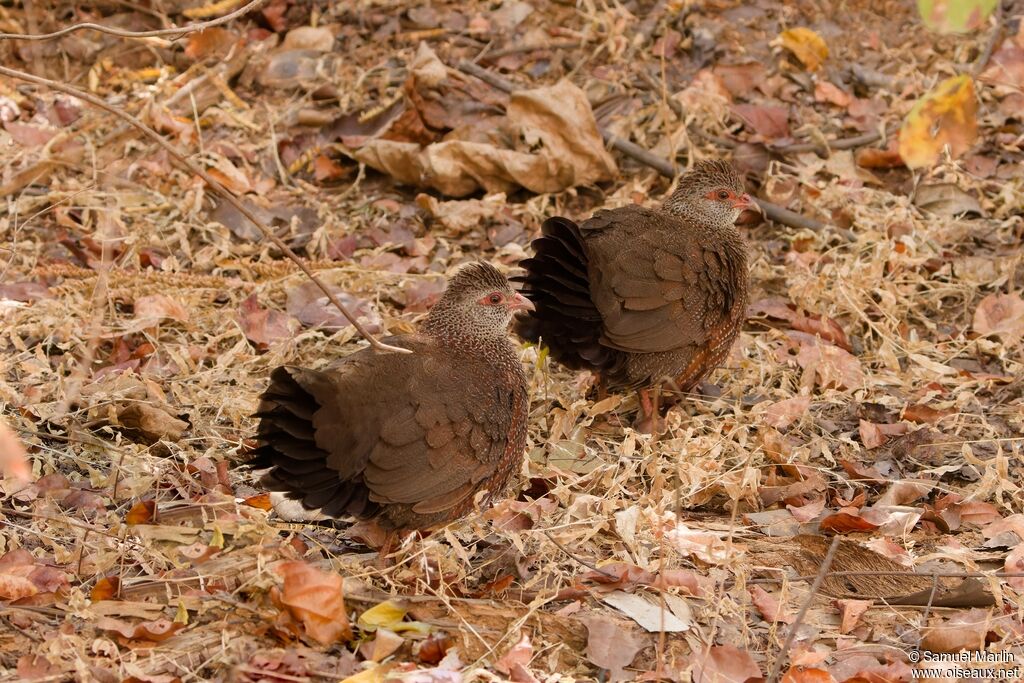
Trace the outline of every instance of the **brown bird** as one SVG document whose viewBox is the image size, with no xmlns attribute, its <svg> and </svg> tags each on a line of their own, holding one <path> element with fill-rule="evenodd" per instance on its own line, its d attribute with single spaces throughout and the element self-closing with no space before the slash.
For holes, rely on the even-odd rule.
<svg viewBox="0 0 1024 683">
<path fill-rule="evenodd" d="M 520 262 L 527 274 L 516 278 L 537 309 L 517 316 L 515 330 L 523 339 L 548 345 L 552 358 L 571 369 L 589 369 L 597 374 L 599 395 L 606 390 L 637 389 L 642 406 L 637 426 L 645 431 L 660 431 L 658 403 L 660 391 L 655 390 L 653 402 L 648 388 L 667 382 L 679 391 L 689 391 L 725 359 L 744 318 L 747 293 L 746 245 L 734 224 L 743 210 L 754 206 L 735 169 L 723 161 L 702 161 L 681 177 L 675 190 L 658 210 L 633 205 L 599 212 L 580 225 L 564 217 L 551 217 L 542 225 L 542 236 L 533 242 L 535 256 Z"/>
<path fill-rule="evenodd" d="M 526 445 L 528 405 L 527 379 L 507 330 L 514 313 L 534 308 L 494 266 L 478 261 L 459 270 L 436 305 L 430 311 L 419 333 L 386 338 L 384 342 L 414 351 L 410 354 L 383 354 L 365 348 L 323 371 L 289 366 L 275 368 L 258 407 L 257 447 L 251 467 L 272 469 L 262 479 L 267 487 L 329 516 L 373 520 L 388 533 L 383 553 L 406 531 L 435 529 L 463 516 L 473 508 L 475 494 L 486 489 L 491 497 L 499 495 L 521 463 Z"/>
</svg>

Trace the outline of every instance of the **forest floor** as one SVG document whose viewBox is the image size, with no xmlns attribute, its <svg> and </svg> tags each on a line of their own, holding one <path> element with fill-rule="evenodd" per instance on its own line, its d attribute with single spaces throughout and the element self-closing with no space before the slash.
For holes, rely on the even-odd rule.
<svg viewBox="0 0 1024 683">
<path fill-rule="evenodd" d="M 138 38 L 82 30 L 39 42 L 0 39 L 0 64 L 82 89 L 147 123 L 252 209 L 352 306 L 372 331 L 412 331 L 459 263 L 484 258 L 511 274 L 546 216 L 587 217 L 595 208 L 659 202 L 672 179 L 601 142 L 597 126 L 683 168 L 699 158 L 727 157 L 746 173 L 752 194 L 804 216 L 786 225 L 746 215 L 751 287 L 749 318 L 725 365 L 668 413 L 668 432 L 657 441 L 630 430 L 636 398 L 587 399 L 592 378 L 554 366 L 534 347 L 521 348 L 531 382 L 530 448 L 510 498 L 426 538 L 409 540 L 383 567 L 359 530 L 300 524 L 274 514 L 254 475 L 241 467 L 254 432 L 253 410 L 271 369 L 282 364 L 321 366 L 364 344 L 300 271 L 203 180 L 125 120 L 52 88 L 0 75 L 0 403 L 5 478 L 0 481 L 0 669 L 2 680 L 165 681 L 478 680 L 910 681 L 915 652 L 985 651 L 1013 655 L 1002 667 L 1024 673 L 1024 450 L 1024 55 L 1023 2 L 1009 3 L 972 33 L 941 36 L 926 29 L 912 2 L 892 0 L 833 2 L 464 0 L 275 0 L 203 33 Z M 87 20 L 141 32 L 222 16 L 242 3 L 35 1 L 0 6 L 0 32 L 40 34 Z M 939 82 L 965 73 L 972 92 L 930 130 L 947 136 L 952 152 L 911 172 L 892 137 L 916 102 Z M 466 60 L 513 84 L 513 95 L 458 68 Z M 940 665 L 960 669 L 998 666 L 977 658 Z M 15 472 L 21 447 L 31 471 Z"/>
</svg>

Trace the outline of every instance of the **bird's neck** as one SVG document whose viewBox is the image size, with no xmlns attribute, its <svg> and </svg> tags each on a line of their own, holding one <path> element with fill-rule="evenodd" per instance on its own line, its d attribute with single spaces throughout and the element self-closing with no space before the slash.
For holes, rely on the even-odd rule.
<svg viewBox="0 0 1024 683">
<path fill-rule="evenodd" d="M 735 218 L 731 215 L 725 215 L 721 213 L 704 211 L 701 207 L 695 205 L 691 202 L 685 201 L 673 196 L 663 202 L 661 210 L 666 213 L 686 220 L 700 226 L 710 232 L 721 232 L 730 233 L 735 232 Z"/>
<path fill-rule="evenodd" d="M 446 305 L 443 300 L 431 309 L 423 326 L 423 331 L 440 342 L 444 345 L 466 350 L 486 348 L 502 338 L 504 334 L 491 334 L 487 328 L 482 328 L 459 308 Z"/>
</svg>

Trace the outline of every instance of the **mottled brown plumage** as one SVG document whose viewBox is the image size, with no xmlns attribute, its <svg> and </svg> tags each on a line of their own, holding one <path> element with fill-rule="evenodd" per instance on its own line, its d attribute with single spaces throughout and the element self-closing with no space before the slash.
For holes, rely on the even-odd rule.
<svg viewBox="0 0 1024 683">
<path fill-rule="evenodd" d="M 501 493 L 521 461 L 526 446 L 527 382 L 515 348 L 508 337 L 508 326 L 514 311 L 533 308 L 492 265 L 476 263 L 459 270 L 417 334 L 389 337 L 384 342 L 413 350 L 412 354 L 379 353 L 367 348 L 322 371 L 288 366 L 275 369 L 258 408 L 257 451 L 252 466 L 273 468 L 264 476 L 265 485 L 329 516 L 369 519 L 394 532 L 437 528 L 466 514 L 473 506 L 475 493 L 486 489 L 492 497 Z"/>
<path fill-rule="evenodd" d="M 517 317 L 515 331 L 526 340 L 547 344 L 554 359 L 570 368 L 593 370 L 609 389 L 644 388 L 669 380 L 681 391 L 688 391 L 725 359 L 743 320 L 747 290 L 746 246 L 734 223 L 740 212 L 752 204 L 732 166 L 720 161 L 700 162 L 679 180 L 677 188 L 658 210 L 633 205 L 599 212 L 580 225 L 560 216 L 549 219 L 542 225 L 542 236 L 533 242 L 535 256 L 520 263 L 527 275 L 517 278 L 537 309 Z"/>
</svg>

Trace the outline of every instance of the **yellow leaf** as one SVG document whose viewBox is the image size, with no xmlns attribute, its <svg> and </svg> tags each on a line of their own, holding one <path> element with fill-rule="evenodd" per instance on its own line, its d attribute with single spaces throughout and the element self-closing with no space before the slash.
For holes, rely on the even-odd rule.
<svg viewBox="0 0 1024 683">
<path fill-rule="evenodd" d="M 828 57 L 829 51 L 825 41 L 813 30 L 803 27 L 784 30 L 773 44 L 779 45 L 793 53 L 802 64 L 810 71 L 817 71 L 823 62 Z"/>
<path fill-rule="evenodd" d="M 219 525 L 214 525 L 213 534 L 209 546 L 221 549 L 223 549 L 225 545 L 225 539 Z"/>
<path fill-rule="evenodd" d="M 176 613 L 173 622 L 187 625 L 189 622 L 189 617 L 188 612 L 185 606 L 183 601 L 179 600 Z"/>
<path fill-rule="evenodd" d="M 430 632 L 431 628 L 428 624 L 415 621 L 407 622 L 403 620 L 408 611 L 396 601 L 388 600 L 377 605 L 367 610 L 358 618 L 357 625 L 364 631 L 373 631 L 380 627 L 399 633 L 413 631 L 426 634 Z"/>
<path fill-rule="evenodd" d="M 384 627 L 394 631 L 394 626 L 402 622 L 407 610 L 395 601 L 389 599 L 365 611 L 358 619 L 358 626 L 365 631 L 372 631 L 379 627 Z"/>
<path fill-rule="evenodd" d="M 904 121 L 899 136 L 899 152 L 905 164 L 911 168 L 921 168 L 930 166 L 938 160 L 944 147 L 949 146 L 951 155 L 957 157 L 971 148 L 977 136 L 977 106 L 973 81 L 970 76 L 963 75 L 945 80 L 917 102 Z"/>
</svg>

